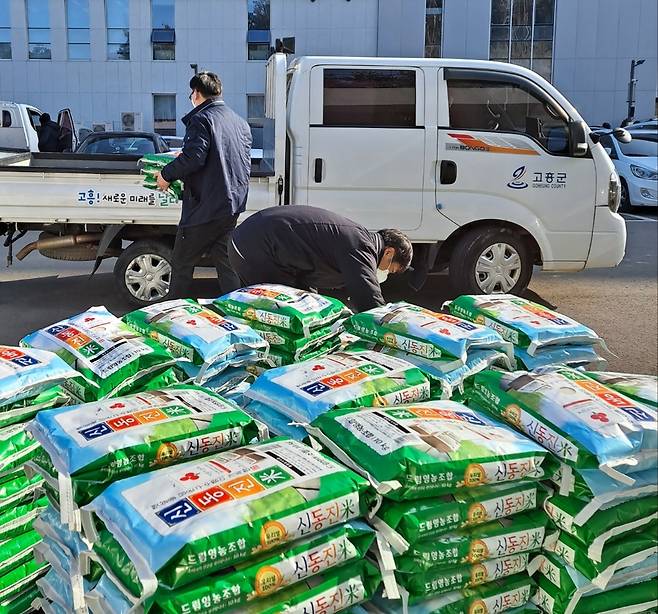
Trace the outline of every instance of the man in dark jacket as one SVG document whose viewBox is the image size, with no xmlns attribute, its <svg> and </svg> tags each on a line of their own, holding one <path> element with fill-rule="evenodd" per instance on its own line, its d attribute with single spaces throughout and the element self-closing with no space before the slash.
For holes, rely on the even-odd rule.
<svg viewBox="0 0 658 614">
<path fill-rule="evenodd" d="M 312 288 L 345 288 L 357 310 L 362 311 L 385 304 L 380 286 L 390 273 L 401 273 L 408 269 L 412 259 L 412 246 L 408 238 L 398 230 L 388 229 L 373 233 L 362 226 L 336 213 L 319 208 L 304 206 L 280 206 L 265 209 L 251 216 L 236 228 L 229 246 L 230 263 L 244 285 L 263 283 L 277 283 L 305 289 Z"/>
<path fill-rule="evenodd" d="M 190 79 L 190 99 L 195 108 L 183 118 L 186 130 L 182 152 L 170 163 L 165 166 L 157 179 L 159 188 L 166 190 L 171 180 L 182 179 L 184 183 L 182 211 L 172 257 L 172 278 L 168 298 L 188 297 L 195 267 L 204 253 L 208 253 L 217 269 L 222 293 L 238 288 L 239 282 L 229 265 L 227 250 L 231 232 L 235 228 L 239 214 L 246 209 L 251 163 L 251 133 L 248 123 L 231 110 L 221 98 L 222 86 L 217 74 L 203 71 Z"/>
<path fill-rule="evenodd" d="M 60 142 L 60 125 L 53 121 L 48 113 L 43 113 L 40 117 L 40 123 L 38 143 L 39 151 L 42 152 L 56 152 L 61 151 L 59 144 Z"/>
</svg>

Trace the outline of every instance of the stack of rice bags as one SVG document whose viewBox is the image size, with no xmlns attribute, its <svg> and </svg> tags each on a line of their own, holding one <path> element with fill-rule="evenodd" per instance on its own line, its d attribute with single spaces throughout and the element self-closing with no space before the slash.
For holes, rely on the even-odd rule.
<svg viewBox="0 0 658 614">
<path fill-rule="evenodd" d="M 179 365 L 195 384 L 204 384 L 227 369 L 241 367 L 260 361 L 267 356 L 268 344 L 251 327 L 230 321 L 191 299 L 168 301 L 145 307 L 127 314 L 122 319 L 131 328 L 139 333 L 156 341 L 168 349 L 172 355 L 179 359 Z"/>
<path fill-rule="evenodd" d="M 115 482 L 85 508 L 91 515 L 84 529 L 106 574 L 86 596 L 91 612 L 217 613 L 232 610 L 257 614 L 322 611 L 340 612 L 369 599 L 380 584 L 379 571 L 364 556 L 374 538 L 374 531 L 357 519 L 367 514 L 377 498 L 365 479 L 299 442 L 281 437 Z"/>
<path fill-rule="evenodd" d="M 333 350 L 340 344 L 341 322 L 350 312 L 344 304 L 337 299 L 281 285 L 261 284 L 239 289 L 217 299 L 212 303 L 212 307 L 224 315 L 239 323 L 247 324 L 266 340 L 270 346 L 269 361 L 274 366 L 283 366 L 320 356 Z"/>
<path fill-rule="evenodd" d="M 56 355 L 44 351 L 0 346 L 0 612 L 28 612 L 33 599 L 39 595 L 34 581 L 47 571 L 47 566 L 35 560 L 34 549 L 41 537 L 32 528 L 35 517 L 47 504 L 41 493 L 41 478 L 25 476 L 23 464 L 37 452 L 38 445 L 26 430 L 26 422 L 39 411 L 66 403 L 69 399 L 60 386 L 65 380 L 79 375 Z"/>
<path fill-rule="evenodd" d="M 21 340 L 22 346 L 54 352 L 79 372 L 79 376 L 65 381 L 64 388 L 80 402 L 88 402 L 127 394 L 146 389 L 162 387 L 177 383 L 178 379 L 174 370 L 175 360 L 171 354 L 157 342 L 134 331 L 103 307 L 92 307 L 86 311 L 32 333 Z"/>
<path fill-rule="evenodd" d="M 539 607 L 550 614 L 604 612 L 641 612 L 657 605 L 658 500 L 657 495 L 658 427 L 656 410 L 606 387 L 583 372 L 566 366 L 540 368 L 531 373 L 519 372 L 508 374 L 488 370 L 476 375 L 470 394 L 473 406 L 483 408 L 508 422 L 550 451 L 555 469 L 551 478 L 558 491 L 543 503 L 554 527 L 547 537 L 543 554 L 534 561 L 539 589 L 535 599 Z"/>
<path fill-rule="evenodd" d="M 493 330 L 450 315 L 431 311 L 405 302 L 401 302 L 376 308 L 353 316 L 347 320 L 345 325 L 348 332 L 365 340 L 368 347 L 405 360 L 415 365 L 429 377 L 433 385 L 433 398 L 451 398 L 454 392 L 463 388 L 464 381 L 478 371 L 494 365 L 508 369 L 512 368 L 514 358 L 512 346 Z"/>
<path fill-rule="evenodd" d="M 387 599 L 380 598 L 376 605 L 383 612 L 398 612 L 417 607 L 418 611 L 455 612 L 502 612 L 526 604 L 532 595 L 533 583 L 527 572 L 529 554 L 540 549 L 544 539 L 547 518 L 542 509 L 535 509 L 545 494 L 537 480 L 543 476 L 541 465 L 547 453 L 543 448 L 504 424 L 455 402 L 438 400 L 399 406 L 334 410 L 322 414 L 307 428 L 312 437 L 348 466 L 367 477 L 385 499 L 373 522 L 383 542 L 390 544 L 394 552 L 387 554 L 383 548 L 380 563 L 384 573 L 384 585 Z M 476 608 L 484 602 L 499 605 L 489 610 Z"/>
<path fill-rule="evenodd" d="M 162 169 L 174 159 L 176 155 L 170 154 L 147 154 L 140 159 L 139 164 L 141 172 L 144 176 L 144 180 L 143 184 L 145 188 L 153 190 L 159 190 L 156 180 L 156 174 L 162 171 Z M 176 180 L 170 183 L 167 193 L 179 201 L 182 197 L 183 189 L 183 184 L 181 180 Z"/>
<path fill-rule="evenodd" d="M 319 358 L 288 366 L 268 370 L 259 377 L 244 394 L 249 401 L 244 410 L 266 423 L 272 432 L 296 439 L 305 439 L 306 433 L 303 427 L 324 412 L 338 408 L 385 406 L 426 400 L 430 399 L 430 383 L 420 370 L 404 360 L 373 351 L 354 348 L 343 351 L 336 351 Z"/>
<path fill-rule="evenodd" d="M 584 366 L 595 369 L 603 368 L 608 362 L 597 354 L 597 347 L 605 348 L 604 342 L 595 332 L 572 319 L 526 299 L 511 295 L 464 295 L 446 304 L 453 315 L 495 329 L 506 340 L 514 344 L 514 353 L 517 363 L 517 368 L 531 370 L 539 367 L 557 364 L 565 364 L 571 366 Z"/>
<path fill-rule="evenodd" d="M 90 561 L 102 556 L 89 538 L 70 534 L 81 532 L 84 525 L 94 535 L 93 524 L 81 509 L 102 494 L 109 485 L 123 478 L 141 474 L 243 445 L 267 436 L 267 432 L 234 404 L 203 388 L 180 384 L 166 389 L 145 391 L 134 395 L 41 411 L 28 426 L 29 433 L 43 446 L 28 463 L 27 468 L 44 479 L 51 505 L 43 514 L 37 527 L 48 547 L 43 552 L 43 558 L 49 562 L 56 574 L 50 574 L 46 594 L 62 596 L 56 603 L 68 611 L 84 610 L 84 592 L 93 589 L 92 583 L 99 579 L 100 564 L 90 565 Z M 66 586 L 66 591 L 57 590 L 58 586 Z"/>
</svg>

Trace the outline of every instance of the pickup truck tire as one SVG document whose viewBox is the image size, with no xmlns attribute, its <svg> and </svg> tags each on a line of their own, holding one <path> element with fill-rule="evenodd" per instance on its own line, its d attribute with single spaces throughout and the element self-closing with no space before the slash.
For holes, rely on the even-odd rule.
<svg viewBox="0 0 658 614">
<path fill-rule="evenodd" d="M 523 237 L 509 228 L 475 228 L 464 235 L 454 249 L 449 262 L 449 278 L 454 289 L 460 294 L 497 294 L 504 293 L 519 294 L 527 288 L 532 274 L 533 262 L 531 251 Z"/>
<path fill-rule="evenodd" d="M 124 250 L 115 262 L 114 273 L 118 291 L 122 298 L 134 305 L 141 307 L 157 302 L 166 298 L 171 280 L 171 266 L 172 250 L 167 244 L 152 240 L 140 240 L 133 243 Z"/>
</svg>

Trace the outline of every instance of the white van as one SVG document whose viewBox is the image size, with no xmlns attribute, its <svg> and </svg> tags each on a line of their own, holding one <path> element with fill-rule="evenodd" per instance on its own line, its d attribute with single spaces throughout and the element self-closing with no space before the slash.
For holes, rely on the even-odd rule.
<svg viewBox="0 0 658 614">
<path fill-rule="evenodd" d="M 569 101 L 536 73 L 509 63 L 451 59 L 301 57 L 288 64 L 285 55 L 275 54 L 268 62 L 263 156 L 254 162 L 247 213 L 269 206 L 304 203 L 337 211 L 373 229 L 398 228 L 406 232 L 414 244 L 414 266 L 418 275 L 447 268 L 458 292 L 480 293 L 521 292 L 528 284 L 535 264 L 548 271 L 576 271 L 584 268 L 617 266 L 624 254 L 626 235 L 624 220 L 616 213 L 619 203 L 619 179 L 607 154 Z M 39 154 L 0 162 L 0 219 L 9 231 L 39 229 L 57 237 L 99 246 L 98 257 L 119 256 L 115 270 L 120 288 L 135 303 L 161 299 L 168 282 L 169 262 L 180 205 L 142 188 L 135 161 L 69 156 L 64 162 L 51 155 Z M 153 264 L 152 256 L 165 262 L 153 287 L 131 286 L 127 277 L 145 279 L 144 262 Z M 65 242 L 60 241 L 46 251 L 52 257 Z M 32 182 L 25 182 L 25 174 L 34 173 Z"/>
</svg>

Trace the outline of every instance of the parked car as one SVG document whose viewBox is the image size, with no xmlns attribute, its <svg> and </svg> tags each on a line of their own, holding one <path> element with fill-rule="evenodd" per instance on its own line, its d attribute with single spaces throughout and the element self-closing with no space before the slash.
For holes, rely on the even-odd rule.
<svg viewBox="0 0 658 614">
<path fill-rule="evenodd" d="M 94 154 L 139 155 L 170 152 L 170 148 L 160 134 L 145 132 L 95 132 L 87 136 L 74 152 L 80 154 Z"/>
<path fill-rule="evenodd" d="M 171 152 L 177 152 L 181 150 L 184 142 L 184 138 L 179 136 L 163 136 L 162 138 L 169 147 Z"/>
<path fill-rule="evenodd" d="M 610 132 L 600 133 L 600 142 L 612 160 L 621 180 L 621 190 L 620 211 L 630 212 L 633 207 L 658 207 L 658 131 L 653 130 L 627 130 L 632 138 L 628 143 L 621 142 Z"/>
<path fill-rule="evenodd" d="M 652 119 L 634 122 L 628 125 L 627 129 L 631 130 L 642 129 L 647 129 L 658 130 L 658 118 L 652 118 Z"/>
</svg>

